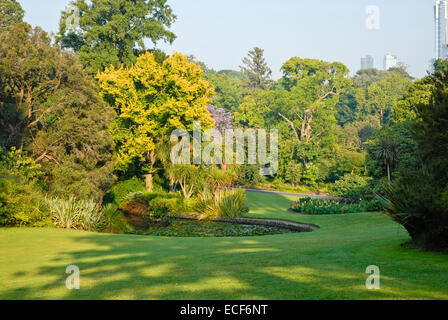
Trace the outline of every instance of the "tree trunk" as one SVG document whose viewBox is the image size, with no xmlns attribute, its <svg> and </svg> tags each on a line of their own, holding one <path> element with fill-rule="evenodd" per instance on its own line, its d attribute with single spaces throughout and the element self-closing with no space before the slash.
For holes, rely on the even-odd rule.
<svg viewBox="0 0 448 320">
<path fill-rule="evenodd" d="M 153 190 L 153 174 L 151 173 L 149 173 L 145 175 L 146 187 L 146 191 L 148 192 L 152 192 Z"/>
<path fill-rule="evenodd" d="M 391 177 L 390 166 L 387 162 L 387 170 L 388 174 L 389 188 L 391 185 Z"/>
<path fill-rule="evenodd" d="M 384 120 L 384 112 L 382 107 L 380 110 L 380 125 L 383 126 Z"/>
</svg>

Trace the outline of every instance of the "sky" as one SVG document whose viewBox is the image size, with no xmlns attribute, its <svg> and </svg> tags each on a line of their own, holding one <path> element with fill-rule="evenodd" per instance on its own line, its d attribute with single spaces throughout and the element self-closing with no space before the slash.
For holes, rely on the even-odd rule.
<svg viewBox="0 0 448 320">
<path fill-rule="evenodd" d="M 397 56 L 399 60 L 407 65 L 412 76 L 419 78 L 425 76 L 434 53 L 434 0 L 258 0 L 167 0 L 178 18 L 171 30 L 178 36 L 172 45 L 160 43 L 156 46 L 168 53 L 175 51 L 194 56 L 214 70 L 230 69 L 238 70 L 242 59 L 253 47 L 257 46 L 265 49 L 265 56 L 276 78 L 281 76 L 280 69 L 283 63 L 293 56 L 343 62 L 353 73 L 360 69 L 360 58 L 368 54 L 374 56 L 376 68 L 382 69 L 384 55 L 389 53 Z M 67 0 L 18 0 L 26 11 L 25 20 L 33 26 L 37 25 L 49 32 L 57 32 L 60 13 L 71 2 Z M 374 5 L 374 11 L 366 10 Z M 148 42 L 148 48 L 153 48 L 152 44 Z"/>
</svg>

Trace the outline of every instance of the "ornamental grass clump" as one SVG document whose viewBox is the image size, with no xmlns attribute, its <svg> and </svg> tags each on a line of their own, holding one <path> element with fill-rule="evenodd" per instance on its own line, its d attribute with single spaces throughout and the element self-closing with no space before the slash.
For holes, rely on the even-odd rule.
<svg viewBox="0 0 448 320">
<path fill-rule="evenodd" d="M 207 218 L 238 218 L 249 211 L 249 210 L 245 202 L 246 200 L 246 195 L 244 190 L 240 189 L 219 189 L 214 193 L 207 189 L 198 195 L 196 212 L 197 211 Z"/>
<path fill-rule="evenodd" d="M 105 227 L 105 223 L 101 209 L 98 204 L 90 200 L 78 200 L 71 196 L 69 199 L 52 198 L 47 200 L 51 218 L 55 226 L 59 228 L 92 231 L 102 231 Z"/>
</svg>

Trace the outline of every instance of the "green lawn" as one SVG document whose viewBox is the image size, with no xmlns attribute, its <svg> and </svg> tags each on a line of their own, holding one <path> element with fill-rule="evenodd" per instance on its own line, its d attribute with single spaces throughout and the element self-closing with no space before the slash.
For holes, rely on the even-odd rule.
<svg viewBox="0 0 448 320">
<path fill-rule="evenodd" d="M 52 229 L 0 229 L 0 299 L 448 299 L 448 255 L 428 253 L 399 247 L 408 237 L 404 230 L 382 214 L 359 214 L 332 216 L 302 216 L 286 213 L 289 203 L 295 198 L 251 192 L 248 196 L 252 217 L 286 219 L 317 224 L 322 228 L 314 233 L 307 233 L 241 238 L 171 238 L 100 234 Z M 381 270 L 381 291 L 370 291 L 365 288 L 366 268 L 370 265 L 378 265 Z M 81 290 L 69 290 L 65 289 L 66 267 L 73 264 L 81 268 Z"/>
</svg>

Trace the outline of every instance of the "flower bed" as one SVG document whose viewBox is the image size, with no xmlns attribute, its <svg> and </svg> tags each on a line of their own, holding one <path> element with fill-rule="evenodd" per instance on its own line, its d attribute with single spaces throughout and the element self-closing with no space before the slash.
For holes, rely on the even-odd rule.
<svg viewBox="0 0 448 320">
<path fill-rule="evenodd" d="M 292 203 L 291 204 L 290 210 L 299 213 L 311 215 L 327 215 L 336 214 L 357 213 L 364 212 L 368 211 L 365 204 L 361 202 L 356 203 L 356 201 L 350 200 L 334 200 L 324 199 L 301 198 L 297 201 Z"/>
</svg>

